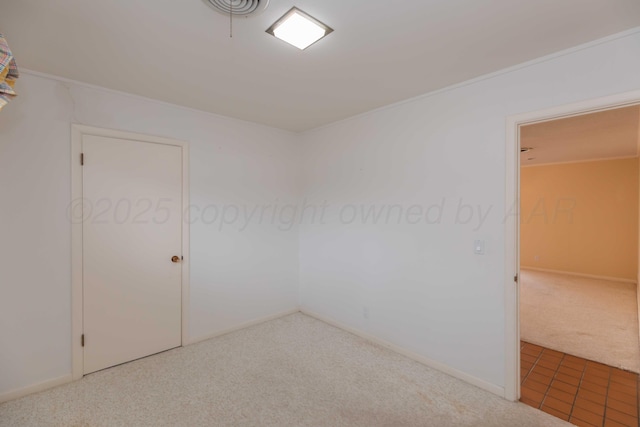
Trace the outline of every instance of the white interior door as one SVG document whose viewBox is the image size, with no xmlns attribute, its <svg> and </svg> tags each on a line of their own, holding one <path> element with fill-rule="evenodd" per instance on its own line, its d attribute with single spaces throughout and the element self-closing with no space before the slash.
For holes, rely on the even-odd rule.
<svg viewBox="0 0 640 427">
<path fill-rule="evenodd" d="M 83 220 L 83 296 L 84 374 L 92 372 L 182 345 L 181 332 L 182 160 L 182 147 L 140 141 L 84 135 L 82 139 L 84 216 Z"/>
</svg>

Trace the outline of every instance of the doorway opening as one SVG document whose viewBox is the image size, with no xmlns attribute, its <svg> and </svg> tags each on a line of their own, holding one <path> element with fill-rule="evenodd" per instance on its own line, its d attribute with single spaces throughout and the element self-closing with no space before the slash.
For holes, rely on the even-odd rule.
<svg viewBox="0 0 640 427">
<path fill-rule="evenodd" d="M 524 201 L 521 210 L 521 182 L 529 180 L 532 171 L 539 169 L 536 173 L 541 171 L 546 166 L 533 166 L 524 168 L 527 172 L 521 173 L 521 162 L 534 162 L 540 158 L 539 164 L 545 163 L 545 157 L 551 153 L 546 150 L 540 149 L 526 150 L 527 146 L 523 141 L 527 136 L 527 129 L 540 131 L 544 127 L 558 126 L 559 121 L 566 119 L 572 119 L 578 122 L 585 119 L 585 115 L 623 109 L 627 107 L 636 108 L 640 103 L 640 90 L 607 97 L 510 117 L 507 120 L 507 143 L 506 147 L 507 161 L 507 175 L 505 229 L 506 266 L 505 275 L 506 327 L 506 344 L 505 397 L 510 400 L 516 401 L 523 397 L 521 381 L 531 373 L 527 368 L 531 368 L 530 363 L 534 365 L 541 361 L 540 367 L 544 368 L 550 358 L 556 361 L 563 361 L 566 357 L 565 365 L 573 364 L 573 369 L 578 370 L 578 364 L 584 363 L 584 368 L 580 378 L 585 375 L 588 359 L 566 352 L 566 350 L 576 352 L 570 348 L 562 348 L 558 350 L 533 343 L 521 342 L 521 323 L 532 316 L 521 316 L 520 308 L 522 299 L 527 293 L 522 282 L 531 279 L 531 273 L 540 275 L 549 274 L 556 274 L 562 268 L 552 268 L 541 266 L 536 267 L 535 263 L 543 264 L 543 255 L 535 252 L 543 249 L 533 247 L 533 253 L 530 248 L 522 249 L 521 237 L 526 237 L 531 230 L 525 230 L 522 236 L 522 224 L 526 219 Z M 550 203 L 549 196 L 543 197 L 544 201 L 537 203 L 537 211 L 540 215 L 539 218 L 534 215 L 536 221 L 544 223 L 545 209 L 547 216 L 547 222 L 551 222 L 555 214 L 556 226 L 560 220 L 569 221 L 573 212 L 575 224 L 576 207 L 572 208 L 574 200 L 562 200 L 558 206 L 558 196 L 554 200 L 554 204 L 549 211 L 545 205 Z M 547 397 L 546 392 L 551 390 L 550 385 L 559 373 L 560 362 L 559 362 L 557 367 L 546 367 L 553 372 L 543 371 L 547 376 L 541 384 L 533 384 L 540 392 L 544 392 L 539 407 L 543 407 L 543 401 Z M 594 365 L 588 369 L 591 376 L 592 370 L 601 366 L 596 363 L 606 367 L 608 384 L 611 380 L 613 371 L 616 375 L 616 383 L 619 377 L 626 377 L 618 381 L 626 382 L 628 386 L 634 379 L 625 378 L 630 375 L 627 371 L 619 370 L 621 374 L 610 369 L 619 369 L 597 361 L 589 361 L 588 366 Z M 634 243 L 635 259 L 635 270 L 634 277 L 627 277 L 628 282 L 633 282 L 633 291 L 637 298 L 637 288 L 638 279 L 637 266 L 638 260 L 637 249 L 638 245 L 637 202 L 637 193 L 635 210 L 636 214 L 635 235 L 629 240 Z M 635 173 L 638 173 L 638 162 L 640 130 L 636 134 L 636 145 L 632 148 L 634 153 L 614 156 L 615 157 L 626 157 L 629 164 L 633 162 L 635 157 Z M 561 164 L 586 165 L 585 160 L 600 160 L 612 156 L 600 155 L 598 159 L 584 157 L 585 152 L 581 152 L 582 158 L 565 161 Z M 557 407 L 561 405 L 555 405 L 558 396 L 570 400 L 566 395 L 552 391 L 557 397 L 550 396 L 547 403 Z M 640 300 L 635 300 L 635 329 L 638 330 L 638 310 Z M 577 397 L 583 398 L 589 390 L 581 393 L 577 389 L 572 403 L 582 400 Z M 534 263 L 535 270 L 529 269 L 529 277 L 526 269 L 521 270 L 521 256 L 523 266 L 528 267 L 527 263 Z M 587 277 L 582 278 L 596 280 L 612 274 L 595 273 L 590 276 L 600 276 L 599 278 Z M 637 410 L 637 375 L 635 381 L 635 402 Z M 529 213 L 536 208 L 536 199 L 532 205 L 528 205 Z M 529 379 L 533 381 L 544 379 L 535 375 Z M 619 409 L 611 409 L 610 414 L 615 416 Z M 605 409 L 608 403 L 606 394 L 603 401 Z M 577 416 L 581 411 L 577 410 L 575 420 L 584 421 Z M 528 362 L 522 362 L 521 356 L 527 356 Z M 553 412 L 556 408 L 548 407 L 546 412 Z M 549 316 L 549 312 L 543 312 L 541 317 Z M 554 289 L 544 291 L 553 295 Z M 571 410 L 569 412 L 565 418 L 571 419 Z M 630 408 L 624 407 L 627 413 L 631 412 Z M 551 253 L 548 249 L 545 258 Z M 557 271 L 539 271 L 544 269 Z M 550 384 L 544 384 L 548 378 Z M 604 417 L 604 413 L 595 415 Z M 635 418 L 639 417 L 636 410 Z M 525 149 L 521 155 L 521 148 Z M 524 334 L 531 334 L 530 330 Z M 566 410 L 566 406 L 559 409 Z M 562 391 L 567 393 L 573 390 Z M 535 125 L 541 125 L 536 129 Z M 635 188 L 639 188 L 637 182 Z M 537 238 L 538 234 L 532 234 Z M 541 395 L 535 395 L 539 399 Z M 601 400 L 593 398 L 590 400 Z M 536 331 L 535 324 L 533 330 Z M 580 345 L 580 340 L 576 340 Z M 596 421 L 595 425 L 599 425 Z"/>
<path fill-rule="evenodd" d="M 520 264 L 521 402 L 567 420 L 602 425 L 605 419 L 616 422 L 627 421 L 637 424 L 637 375 L 640 371 L 640 351 L 637 294 L 638 262 L 638 225 L 640 105 L 617 108 L 523 126 L 520 130 L 521 154 L 520 189 Z"/>
</svg>

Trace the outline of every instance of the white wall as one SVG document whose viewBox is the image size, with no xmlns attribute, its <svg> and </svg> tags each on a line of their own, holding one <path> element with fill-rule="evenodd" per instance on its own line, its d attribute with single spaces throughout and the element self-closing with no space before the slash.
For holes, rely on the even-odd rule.
<svg viewBox="0 0 640 427">
<path fill-rule="evenodd" d="M 237 205 L 241 209 L 278 203 L 297 202 L 299 165 L 296 135 L 287 132 L 108 91 L 24 73 L 17 86 L 20 95 L 3 110 L 0 121 L 0 394 L 71 374 L 70 315 L 70 223 L 66 215 L 70 201 L 70 123 L 76 123 L 157 135 L 189 141 L 191 158 L 191 203 L 197 206 L 191 231 L 191 310 L 190 337 L 194 339 L 228 329 L 249 321 L 297 308 L 298 258 L 298 235 L 296 226 L 287 231 L 277 220 L 273 225 L 266 216 L 261 223 L 254 217 L 246 229 L 242 220 L 220 227 L 220 220 L 213 221 L 213 207 L 202 213 L 205 207 Z M 227 220 L 233 219 L 233 209 L 227 208 Z"/>
<path fill-rule="evenodd" d="M 327 203 L 325 223 L 307 221 L 300 229 L 300 300 L 302 309 L 315 313 L 399 347 L 472 376 L 489 386 L 505 387 L 504 231 L 505 197 L 505 117 L 640 88 L 640 31 L 622 37 L 512 70 L 308 132 L 303 135 L 305 188 L 303 196 L 311 203 Z M 403 208 L 405 217 L 397 224 L 397 206 L 387 222 L 384 214 L 377 226 L 352 217 L 352 205 L 378 208 L 396 204 Z M 472 245 L 476 239 L 486 240 L 486 254 L 475 256 Z M 420 207 L 411 208 L 413 204 L 432 209 L 429 224 L 419 218 Z M 462 208 L 456 220 L 460 203 L 474 208 Z M 440 220 L 437 206 L 443 206 Z"/>
<path fill-rule="evenodd" d="M 70 374 L 70 227 L 66 212 L 70 201 L 70 122 L 184 139 L 191 143 L 191 202 L 202 209 L 210 205 L 267 209 L 261 221 L 254 217 L 246 230 L 242 219 L 220 230 L 220 220 L 206 226 L 201 215 L 191 228 L 191 336 L 195 339 L 240 325 L 244 322 L 296 308 L 298 287 L 301 307 L 502 388 L 504 384 L 504 306 L 505 116 L 640 88 L 640 32 L 509 72 L 370 113 L 300 135 L 125 95 L 27 74 L 19 81 L 20 96 L 0 113 L 0 367 L 0 394 Z M 299 201 L 302 188 L 305 206 L 317 206 L 315 223 L 311 224 L 312 208 L 305 211 L 303 226 L 289 228 L 282 206 Z M 385 210 L 378 225 L 350 219 L 353 205 L 383 209 L 393 205 L 388 222 Z M 486 255 L 473 255 L 473 240 L 486 240 Z M 300 154 L 305 177 L 299 181 Z M 427 208 L 429 223 L 418 218 Z M 278 204 L 275 220 L 269 215 Z M 404 217 L 397 223 L 400 208 Z"/>
</svg>

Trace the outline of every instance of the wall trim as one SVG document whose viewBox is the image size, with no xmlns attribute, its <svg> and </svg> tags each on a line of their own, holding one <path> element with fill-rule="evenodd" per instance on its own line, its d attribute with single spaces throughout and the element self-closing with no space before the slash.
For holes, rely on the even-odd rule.
<svg viewBox="0 0 640 427">
<path fill-rule="evenodd" d="M 74 201 L 81 201 L 83 197 L 82 167 L 80 163 L 80 154 L 82 150 L 82 135 L 91 135 L 118 138 L 176 146 L 180 147 L 182 152 L 182 214 L 188 212 L 189 203 L 189 146 L 188 142 L 162 137 L 76 124 L 71 124 L 71 194 L 72 206 Z M 72 221 L 71 228 L 71 318 L 72 322 L 71 333 L 72 376 L 74 380 L 80 379 L 84 376 L 83 351 L 80 338 L 83 332 L 83 232 L 82 221 Z M 182 255 L 185 259 L 182 263 L 181 342 L 183 346 L 189 342 L 190 284 L 190 240 L 189 221 L 182 221 Z"/>
<path fill-rule="evenodd" d="M 346 122 L 377 112 L 394 109 L 403 105 L 413 103 L 446 92 L 450 91 L 517 71 L 542 63 L 546 62 L 584 50 L 640 33 L 640 27 L 635 27 L 630 29 L 559 51 L 512 66 L 508 67 L 486 74 L 424 93 L 420 95 L 406 99 L 361 113 L 301 132 L 302 133 L 309 133 L 321 130 L 327 127 Z"/>
<path fill-rule="evenodd" d="M 83 88 L 98 91 L 109 94 L 123 96 L 132 99 L 180 109 L 188 112 L 207 115 L 224 120 L 228 120 L 250 126 L 275 130 L 289 134 L 298 134 L 296 132 L 260 123 L 229 116 L 226 116 L 221 114 L 169 102 L 132 93 L 105 87 L 48 73 L 37 71 L 21 67 L 19 71 L 23 74 L 55 81 L 64 84 L 72 84 Z"/>
<path fill-rule="evenodd" d="M 529 165 L 521 165 L 521 168 L 530 168 L 548 166 L 575 164 L 583 163 L 598 162 L 612 161 L 633 159 L 639 157 L 636 155 L 634 156 L 624 156 L 610 157 L 590 159 L 583 160 L 567 161 L 553 162 L 541 163 Z M 639 139 L 640 142 L 640 136 Z"/>
<path fill-rule="evenodd" d="M 299 310 L 304 314 L 355 335 L 373 343 L 377 344 L 424 365 L 444 373 L 504 398 L 504 388 L 489 382 L 451 367 L 443 363 L 428 358 L 412 351 L 406 349 L 374 336 L 330 319 L 312 311 L 305 309 Z"/>
<path fill-rule="evenodd" d="M 0 394 L 0 403 L 2 403 L 20 398 L 25 396 L 61 385 L 72 382 L 73 378 L 72 374 L 69 374 L 48 380 L 35 384 Z"/>
<path fill-rule="evenodd" d="M 188 111 L 207 114 L 223 119 L 227 119 L 257 126 L 280 130 L 285 133 L 294 134 L 303 134 L 320 130 L 326 127 L 345 122 L 376 112 L 395 108 L 405 104 L 411 103 L 449 91 L 507 74 L 561 57 L 565 56 L 603 44 L 635 35 L 640 32 L 640 27 L 635 27 L 630 29 L 604 37 L 534 59 L 473 78 L 424 93 L 420 95 L 389 104 L 313 128 L 298 132 L 291 131 L 263 124 L 190 107 L 126 92 L 47 73 L 24 68 L 20 68 L 21 73 L 34 76 L 78 85 L 89 89 L 98 90 L 109 93 L 122 95 L 137 99 L 180 108 Z"/>
<path fill-rule="evenodd" d="M 522 270 L 528 270 L 566 275 L 580 277 L 617 282 L 623 283 L 636 284 L 636 280 L 623 278 L 606 276 L 594 275 L 582 273 L 550 269 L 540 268 L 520 265 Z"/>
<path fill-rule="evenodd" d="M 253 326 L 273 320 L 301 312 L 299 308 L 294 309 L 288 310 L 242 323 L 236 326 L 232 327 L 210 334 L 203 335 L 198 337 L 193 338 L 186 344 L 189 345 L 194 344 L 211 339 L 247 328 Z"/>
<path fill-rule="evenodd" d="M 76 381 L 76 379 L 73 372 L 66 375 L 22 388 L 6 392 L 0 395 L 0 403 L 2 403 L 55 387 Z M 189 341 L 188 343 L 183 343 L 183 346 L 193 344 L 243 329 L 293 314 L 299 313 L 300 309 L 296 308 L 291 310 L 286 311 L 247 322 L 241 324 L 235 327 L 229 328 L 223 331 L 204 336 L 198 337 Z M 83 378 L 81 374 L 79 379 Z M 155 356 L 151 354 L 149 357 Z"/>
<path fill-rule="evenodd" d="M 444 364 L 425 357 L 376 337 L 327 318 L 312 311 L 296 308 L 260 318 L 214 333 L 194 338 L 184 345 L 191 345 L 241 330 L 253 326 L 301 312 L 306 315 L 372 342 L 427 366 L 483 389 L 504 398 L 504 388 L 463 372 Z M 12 400 L 74 381 L 74 374 L 68 374 L 63 376 L 19 389 L 0 394 L 0 403 Z"/>
<path fill-rule="evenodd" d="M 636 90 L 559 106 L 531 112 L 506 117 L 505 164 L 506 175 L 505 188 L 505 215 L 504 220 L 505 246 L 505 270 L 504 274 L 505 298 L 505 398 L 512 401 L 517 401 L 520 397 L 520 321 L 519 317 L 520 283 L 514 281 L 520 270 L 519 240 L 520 228 L 519 206 L 520 188 L 520 130 L 521 126 L 618 108 L 638 104 L 640 100 L 640 90 Z"/>
</svg>

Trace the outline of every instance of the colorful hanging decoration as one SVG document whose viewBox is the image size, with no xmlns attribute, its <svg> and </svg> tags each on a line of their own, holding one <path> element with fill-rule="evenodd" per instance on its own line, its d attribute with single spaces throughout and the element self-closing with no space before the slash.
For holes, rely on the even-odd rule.
<svg viewBox="0 0 640 427">
<path fill-rule="evenodd" d="M 16 80 L 19 76 L 18 69 L 14 58 L 6 40 L 2 34 L 0 34 L 0 111 L 16 94 L 14 87 Z"/>
</svg>

